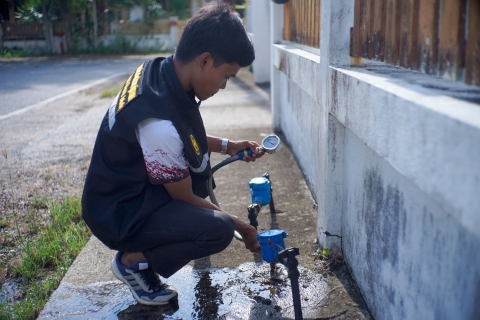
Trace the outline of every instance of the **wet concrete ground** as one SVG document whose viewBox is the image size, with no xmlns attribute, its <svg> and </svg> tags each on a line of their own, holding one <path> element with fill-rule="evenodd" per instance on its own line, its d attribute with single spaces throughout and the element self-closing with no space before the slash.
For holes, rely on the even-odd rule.
<svg viewBox="0 0 480 320">
<path fill-rule="evenodd" d="M 38 319 L 293 319 L 294 312 L 289 279 L 281 284 L 269 280 L 269 264 L 256 263 L 257 259 L 237 239 L 222 253 L 191 263 L 166 281 L 179 291 L 178 305 L 163 308 L 138 305 L 125 285 L 114 278 L 110 270 L 110 262 L 115 254 L 93 236 L 69 270 Z M 316 204 L 309 190 L 301 171 L 287 145 L 283 145 L 282 150 L 278 154 L 265 156 L 254 163 L 235 162 L 214 174 L 217 187 L 215 194 L 223 210 L 247 221 L 247 207 L 250 203 L 248 181 L 268 171 L 272 181 L 276 211 L 273 215 L 264 207 L 259 216 L 259 231 L 278 228 L 287 230 L 286 247 L 299 247 L 300 287 L 303 316 L 307 319 L 370 319 L 360 295 L 346 269 L 342 266 L 334 273 L 324 271 L 318 261 L 313 256 L 318 248 L 316 244 Z M 268 92 L 254 85 L 251 74 L 242 69 L 221 93 L 201 104 L 201 112 L 208 133 L 220 137 L 261 141 L 266 134 L 272 134 L 268 96 Z M 42 159 L 42 166 L 56 158 L 75 159 L 74 155 L 85 154 L 78 149 L 91 149 L 99 122 L 108 106 L 108 102 L 93 102 L 90 109 L 41 136 L 41 143 L 32 144 L 22 150 L 21 157 L 26 163 L 32 159 Z M 63 101 L 58 101 L 47 108 L 54 110 L 68 104 Z M 212 154 L 212 164 L 220 162 L 225 157 L 218 154 Z M 65 134 L 65 127 L 70 134 Z"/>
<path fill-rule="evenodd" d="M 126 286 L 116 281 L 105 282 L 82 287 L 78 287 L 73 285 L 65 286 L 55 293 L 57 303 L 50 305 L 50 312 L 41 314 L 43 318 L 62 319 L 243 319 L 290 319 L 294 317 L 294 310 L 289 280 L 282 282 L 270 280 L 270 268 L 268 264 L 247 263 L 235 268 L 217 268 L 195 269 L 190 266 L 186 267 L 166 281 L 175 286 L 179 292 L 178 305 L 169 305 L 165 307 L 155 307 L 138 305 L 133 299 Z M 303 314 L 305 318 L 315 318 L 322 305 L 317 303 L 328 291 L 327 280 L 322 276 L 304 268 L 300 268 L 301 276 L 299 281 Z"/>
</svg>

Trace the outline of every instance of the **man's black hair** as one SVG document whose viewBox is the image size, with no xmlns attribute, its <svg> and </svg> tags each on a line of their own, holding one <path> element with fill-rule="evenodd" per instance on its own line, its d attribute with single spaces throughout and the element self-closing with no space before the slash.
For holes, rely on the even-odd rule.
<svg viewBox="0 0 480 320">
<path fill-rule="evenodd" d="M 217 67 L 224 63 L 237 63 L 241 68 L 250 65 L 255 58 L 254 48 L 246 32 L 238 13 L 234 12 L 231 6 L 220 0 L 210 2 L 204 7 L 187 23 L 175 52 L 175 58 L 184 63 L 188 63 L 204 52 L 210 52 L 214 61 L 214 66 Z"/>
</svg>

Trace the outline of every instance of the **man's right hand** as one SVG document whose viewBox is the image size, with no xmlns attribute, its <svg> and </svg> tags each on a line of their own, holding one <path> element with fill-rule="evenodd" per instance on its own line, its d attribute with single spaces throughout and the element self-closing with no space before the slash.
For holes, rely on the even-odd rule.
<svg viewBox="0 0 480 320">
<path fill-rule="evenodd" d="M 248 224 L 236 218 L 234 218 L 235 224 L 235 230 L 239 232 L 242 237 L 245 244 L 246 249 L 250 250 L 252 252 L 260 253 L 260 245 L 257 239 L 257 231 L 255 228 Z"/>
<path fill-rule="evenodd" d="M 224 212 L 218 207 L 212 203 L 204 199 L 193 194 L 191 186 L 191 178 L 189 175 L 187 178 L 173 183 L 165 183 L 164 186 L 172 199 L 179 200 L 194 205 Z M 257 231 L 255 228 L 248 224 L 231 215 L 235 223 L 235 230 L 239 232 L 243 239 L 245 244 L 245 247 L 252 252 L 260 253 L 260 245 L 257 239 Z"/>
</svg>

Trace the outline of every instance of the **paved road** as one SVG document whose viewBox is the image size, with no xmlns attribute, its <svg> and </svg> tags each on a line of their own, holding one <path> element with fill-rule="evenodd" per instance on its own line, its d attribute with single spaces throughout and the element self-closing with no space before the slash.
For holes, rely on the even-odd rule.
<svg viewBox="0 0 480 320">
<path fill-rule="evenodd" d="M 95 81 L 121 73 L 127 74 L 133 72 L 142 62 L 151 57 L 147 56 L 115 56 L 113 57 L 89 58 L 57 57 L 18 61 L 0 62 L 0 116 L 23 108 L 89 84 Z"/>
</svg>

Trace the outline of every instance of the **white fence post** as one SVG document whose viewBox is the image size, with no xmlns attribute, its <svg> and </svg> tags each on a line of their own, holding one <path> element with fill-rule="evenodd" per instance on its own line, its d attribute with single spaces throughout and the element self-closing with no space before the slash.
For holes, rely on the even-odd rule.
<svg viewBox="0 0 480 320">
<path fill-rule="evenodd" d="M 169 22 L 170 20 L 170 40 L 171 48 L 173 51 L 176 47 L 178 43 L 178 17 L 170 17 Z"/>
</svg>

